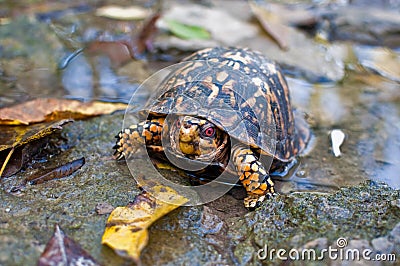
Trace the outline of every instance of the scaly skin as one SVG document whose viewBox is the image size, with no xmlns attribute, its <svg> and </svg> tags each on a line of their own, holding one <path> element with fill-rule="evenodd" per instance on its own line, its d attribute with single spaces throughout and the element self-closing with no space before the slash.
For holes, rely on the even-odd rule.
<svg viewBox="0 0 400 266">
<path fill-rule="evenodd" d="M 128 158 L 132 155 L 141 147 L 145 144 L 147 148 L 150 148 L 157 151 L 162 151 L 161 140 L 161 136 L 164 120 L 164 118 L 154 118 L 156 119 L 147 120 L 138 124 L 132 125 L 122 131 L 116 136 L 117 140 L 116 144 L 113 148 L 115 149 L 114 157 L 118 160 L 124 158 Z"/>
<path fill-rule="evenodd" d="M 259 206 L 266 196 L 271 196 L 275 195 L 274 184 L 269 175 L 268 172 L 258 159 L 255 153 L 248 147 L 242 144 L 234 145 L 232 154 L 235 167 L 238 174 L 240 176 L 239 179 L 245 188 L 247 192 L 247 196 L 244 200 L 245 207 L 250 208 L 254 208 Z"/>
<path fill-rule="evenodd" d="M 232 149 L 232 159 L 240 180 L 247 192 L 247 196 L 244 200 L 245 207 L 252 209 L 258 206 L 268 196 L 275 195 L 274 184 L 270 178 L 268 172 L 258 159 L 256 153 L 251 149 L 238 142 Z M 145 143 L 146 147 L 159 152 L 163 150 L 161 144 L 161 136 L 164 120 L 163 118 L 155 118 L 132 126 L 120 132 L 117 136 L 118 140 L 114 147 L 116 150 L 114 155 L 116 159 L 128 158 L 133 154 Z M 179 142 L 180 150 L 189 158 L 195 159 L 195 156 L 203 154 L 216 149 L 217 140 L 224 132 L 219 132 L 212 137 L 214 138 L 205 137 L 201 131 L 203 126 L 210 125 L 208 121 L 194 117 L 186 116 L 180 120 L 181 126 L 173 129 L 179 130 Z M 227 146 L 224 148 L 228 149 L 231 147 Z"/>
</svg>

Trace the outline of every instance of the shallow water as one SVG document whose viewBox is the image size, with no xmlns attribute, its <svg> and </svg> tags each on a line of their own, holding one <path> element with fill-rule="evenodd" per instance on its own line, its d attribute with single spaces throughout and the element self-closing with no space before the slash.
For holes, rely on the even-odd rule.
<svg viewBox="0 0 400 266">
<path fill-rule="evenodd" d="M 338 69 L 345 66 L 346 72 L 341 81 L 320 83 L 311 82 L 308 73 L 297 75 L 305 70 L 293 65 L 289 70 L 284 67 L 291 90 L 293 106 L 301 112 L 305 112 L 315 136 L 312 151 L 303 158 L 297 174 L 291 178 L 292 183 L 284 183 L 282 190 L 323 189 L 359 183 L 363 179 L 371 179 L 383 181 L 398 189 L 400 185 L 400 179 L 397 175 L 399 168 L 400 149 L 399 84 L 400 54 L 394 50 L 382 56 L 382 49 L 337 42 L 335 46 L 326 46 L 335 52 L 326 55 L 327 61 L 332 61 L 332 55 L 341 54 L 333 60 Z M 102 30 L 105 39 L 118 39 L 116 32 L 129 29 L 133 35 L 138 31 L 140 23 L 115 21 L 94 16 L 93 8 L 88 4 L 85 8 L 71 4 L 70 7 L 63 5 L 48 6 L 48 12 L 27 11 L 18 10 L 25 13 L 26 17 L 12 18 L 0 28 L 3 38 L 1 54 L 0 106 L 7 106 L 13 103 L 39 97 L 63 97 L 87 100 L 93 99 L 128 102 L 132 94 L 143 81 L 155 71 L 170 63 L 150 59 L 150 64 L 143 62 L 132 62 L 118 67 L 104 55 L 90 53 L 86 50 L 79 52 L 85 43 L 96 38 Z M 331 151 L 329 133 L 332 129 L 340 129 L 345 133 L 346 137 L 340 158 L 335 158 Z M 291 48 L 291 52 L 282 55 L 278 62 L 290 62 L 296 54 L 295 48 Z M 28 37 L 16 33 L 20 27 L 36 33 Z M 254 38 L 253 47 L 257 47 L 266 41 L 264 36 Z M 58 8 L 64 8 L 66 13 L 54 12 Z M 321 62 L 316 59 L 315 66 L 309 69 L 317 68 Z M 229 6 L 224 6 L 222 1 L 222 6 L 229 11 Z M 116 30 L 110 30 L 114 23 Z M 148 95 L 142 95 L 144 100 Z"/>
<path fill-rule="evenodd" d="M 215 43 L 211 44 L 247 46 L 261 51 L 282 65 L 290 87 L 293 107 L 303 114 L 311 127 L 314 137 L 310 150 L 300 158 L 300 164 L 293 175 L 277 182 L 278 191 L 283 194 L 300 191 L 331 192 L 341 187 L 358 184 L 367 179 L 386 182 L 392 188 L 400 188 L 400 51 L 396 44 L 399 37 L 395 32 L 390 38 L 391 48 L 365 45 L 362 39 L 347 41 L 331 40 L 331 42 L 315 40 L 310 33 L 292 29 L 287 32 L 290 49 L 284 52 L 259 28 L 259 24 L 252 19 L 250 10 L 244 1 L 214 1 L 216 11 L 230 14 L 229 19 L 237 19 L 240 27 L 235 37 L 236 43 Z M 119 21 L 96 17 L 94 11 L 99 2 L 93 1 L 81 7 L 80 2 L 65 4 L 39 2 L 28 5 L 0 5 L 0 108 L 38 97 L 74 98 L 86 101 L 93 99 L 117 102 L 127 102 L 140 83 L 156 71 L 175 62 L 188 53 L 187 47 L 193 47 L 194 43 L 178 41 L 162 31 L 155 42 L 156 52 L 143 61 L 135 60 L 120 65 L 101 53 L 93 53 L 84 48 L 93 40 L 115 40 L 138 33 L 141 21 Z M 0 241 L 12 249 L 0 251 L 0 262 L 24 263 L 38 257 L 50 235 L 53 223 L 60 223 L 82 245 L 103 262 L 124 265 L 123 261 L 99 243 L 107 216 L 97 215 L 94 210 L 97 203 L 106 201 L 114 206 L 122 206 L 131 201 L 139 191 L 125 164 L 116 162 L 111 158 L 115 135 L 121 127 L 123 117 L 121 113 L 73 123 L 64 133 L 67 143 L 60 155 L 35 163 L 17 175 L 2 180 L 0 196 Z M 222 258 L 221 264 L 231 256 L 232 243 L 223 238 L 207 239 L 220 249 L 219 253 L 205 240 L 200 221 L 204 215 L 200 207 L 179 209 L 153 226 L 149 248 L 144 251 L 144 259 L 149 265 L 161 256 L 166 265 L 173 258 L 182 263 L 196 263 L 185 257 L 192 255 L 203 264 L 203 253 L 207 252 L 206 258 Z M 11 188 L 41 168 L 54 166 L 61 162 L 67 162 L 82 156 L 86 157 L 87 164 L 72 177 L 36 186 L 30 186 L 17 195 L 10 193 Z M 246 213 L 240 201 L 229 194 L 208 206 L 214 222 L 228 224 L 235 217 Z M 329 133 L 334 129 L 340 129 L 346 136 L 338 158 L 333 155 Z M 313 8 L 326 8 L 327 1 L 304 1 L 307 8 L 318 2 Z M 246 239 L 247 228 L 238 228 L 238 239 Z M 175 250 L 169 246 L 172 238 L 179 249 Z M 210 42 L 195 41 L 196 48 Z M 231 40 L 220 32 L 219 40 Z M 149 96 L 143 93 L 138 101 L 144 101 Z M 268 229 L 270 225 L 260 225 L 261 231 Z M 243 246 L 250 247 L 252 243 L 242 242 Z M 250 30 L 241 36 L 242 28 Z M 259 212 L 271 218 L 264 209 Z M 33 34 L 20 34 L 22 29 Z M 168 1 L 168 5 L 178 5 L 173 1 Z M 137 167 L 143 173 L 139 159 Z M 385 27 L 389 33 L 393 25 Z M 190 1 L 178 1 L 179 5 Z M 250 214 L 247 223 L 252 223 Z M 176 178 L 176 172 L 169 173 Z M 371 238 L 380 235 L 375 232 Z"/>
</svg>

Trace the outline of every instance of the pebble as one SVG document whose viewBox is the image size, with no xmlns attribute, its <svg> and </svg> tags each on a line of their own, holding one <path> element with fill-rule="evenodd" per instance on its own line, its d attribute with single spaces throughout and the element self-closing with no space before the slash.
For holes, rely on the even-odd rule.
<svg viewBox="0 0 400 266">
<path fill-rule="evenodd" d="M 374 249 L 377 253 L 384 254 L 388 254 L 393 252 L 394 244 L 387 239 L 387 237 L 380 237 L 372 240 L 371 243 Z"/>
<path fill-rule="evenodd" d="M 103 214 L 107 214 L 111 213 L 114 209 L 114 207 L 110 204 L 106 202 L 101 202 L 103 203 L 98 203 L 95 208 L 97 214 L 101 215 Z"/>
<path fill-rule="evenodd" d="M 395 199 L 397 200 L 392 200 L 391 203 L 392 206 L 396 206 L 396 207 L 400 208 L 400 199 Z"/>
<path fill-rule="evenodd" d="M 308 242 L 305 244 L 304 244 L 302 248 L 305 249 L 309 249 L 313 248 L 320 249 L 320 250 L 324 249 L 328 247 L 328 242 L 327 238 L 323 237 L 321 237 Z"/>
<path fill-rule="evenodd" d="M 393 242 L 395 244 L 400 245 L 400 221 L 392 230 L 389 235 L 389 240 Z"/>
<path fill-rule="evenodd" d="M 331 139 L 332 149 L 334 156 L 337 157 L 341 156 L 340 146 L 343 144 L 345 137 L 345 135 L 343 131 L 339 129 L 335 129 L 331 131 L 330 136 L 331 134 Z"/>
</svg>

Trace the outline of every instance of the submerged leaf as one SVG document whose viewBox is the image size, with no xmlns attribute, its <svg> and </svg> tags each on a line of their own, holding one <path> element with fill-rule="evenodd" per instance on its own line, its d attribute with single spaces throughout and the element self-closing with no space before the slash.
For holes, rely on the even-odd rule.
<svg viewBox="0 0 400 266">
<path fill-rule="evenodd" d="M 288 26 L 284 25 L 281 21 L 278 15 L 273 13 L 262 7 L 251 2 L 249 3 L 253 13 L 267 34 L 278 44 L 281 49 L 285 50 L 289 49 L 288 41 L 287 39 L 288 29 L 287 31 Z"/>
<path fill-rule="evenodd" d="M 100 264 L 95 261 L 92 257 L 75 242 L 70 238 L 62 231 L 58 225 L 56 225 L 54 233 L 52 237 L 47 244 L 45 249 L 41 255 L 38 262 L 38 266 L 51 266 L 55 265 L 76 266 L 80 265 L 95 266 Z"/>
<path fill-rule="evenodd" d="M 91 102 L 84 103 L 76 100 L 59 99 L 49 98 L 41 98 L 26 102 L 13 106 L 0 109 L 0 124 L 7 125 L 26 125 L 46 121 L 60 120 L 66 118 L 81 119 L 94 116 L 111 113 L 117 110 L 125 109 L 127 105 L 119 103 Z"/>
<path fill-rule="evenodd" d="M 87 48 L 89 52 L 93 53 L 97 53 L 106 54 L 115 65 L 121 65 L 134 59 L 138 59 L 142 58 L 145 52 L 154 50 L 153 45 L 153 38 L 157 30 L 155 23 L 159 19 L 160 15 L 156 13 L 144 23 L 138 34 L 134 36 L 130 40 L 106 41 L 94 41 L 89 44 Z"/>
<path fill-rule="evenodd" d="M 158 185 L 153 187 L 151 193 L 145 192 L 136 196 L 134 202 L 129 204 L 125 207 L 117 207 L 110 215 L 107 222 L 105 231 L 102 238 L 102 243 L 107 245 L 112 248 L 115 252 L 121 256 L 126 257 L 138 262 L 140 257 L 140 253 L 146 245 L 148 241 L 148 233 L 147 228 L 155 221 L 188 201 L 188 199 L 179 195 L 172 189 L 168 187 Z M 167 199 L 175 204 L 167 203 L 159 199 Z"/>
<path fill-rule="evenodd" d="M 211 38 L 211 34 L 204 28 L 199 26 L 185 24 L 175 20 L 170 19 L 166 20 L 166 21 L 168 28 L 171 32 L 172 33 L 178 37 L 184 39 L 209 39 Z"/>
<path fill-rule="evenodd" d="M 126 20 L 139 20 L 147 18 L 150 14 L 150 12 L 148 9 L 138 6 L 129 6 L 125 7 L 113 5 L 108 5 L 110 6 L 105 6 L 97 9 L 96 11 L 96 15 L 113 19 Z"/>
</svg>

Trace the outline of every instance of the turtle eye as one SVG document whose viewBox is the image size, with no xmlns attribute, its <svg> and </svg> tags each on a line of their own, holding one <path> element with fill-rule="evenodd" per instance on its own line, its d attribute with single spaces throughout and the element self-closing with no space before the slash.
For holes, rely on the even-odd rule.
<svg viewBox="0 0 400 266">
<path fill-rule="evenodd" d="M 209 137 L 214 137 L 215 133 L 216 133 L 216 129 L 213 127 L 209 127 L 205 128 L 202 132 L 204 136 Z"/>
</svg>

